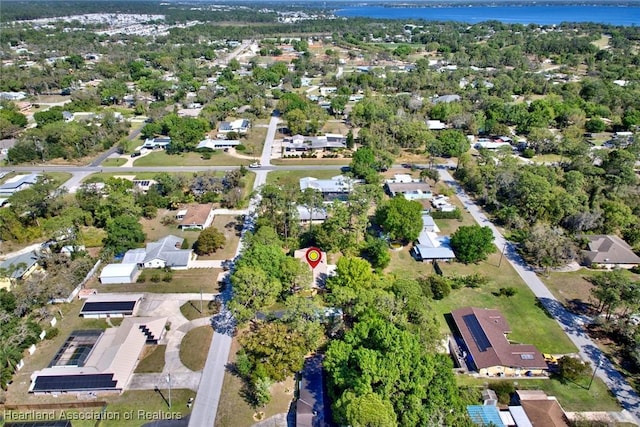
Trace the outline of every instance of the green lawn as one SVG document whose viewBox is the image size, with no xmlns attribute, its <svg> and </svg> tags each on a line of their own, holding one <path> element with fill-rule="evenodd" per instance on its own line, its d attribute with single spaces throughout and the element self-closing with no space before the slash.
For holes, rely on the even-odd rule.
<svg viewBox="0 0 640 427">
<path fill-rule="evenodd" d="M 490 283 L 482 288 L 464 288 L 452 291 L 450 295 L 442 300 L 432 302 L 432 306 L 439 320 L 442 333 L 451 333 L 443 316 L 455 309 L 467 306 L 474 306 L 484 308 L 494 308 L 500 310 L 509 322 L 513 332 L 508 336 L 512 341 L 536 345 L 541 352 L 564 354 L 573 352 L 577 350 L 557 323 L 547 315 L 545 311 L 536 305 L 537 300 L 509 263 L 503 261 L 499 268 L 500 253 L 493 253 L 485 263 L 466 265 L 457 262 L 440 264 L 445 276 L 479 274 L 490 278 Z M 398 277 L 418 277 L 435 273 L 432 264 L 416 262 L 409 253 L 409 249 L 405 247 L 399 252 L 391 251 L 392 258 L 390 272 Z M 515 287 L 517 292 L 513 297 L 495 296 L 491 293 L 502 287 Z"/>
<path fill-rule="evenodd" d="M 80 235 L 80 241 L 86 248 L 101 247 L 103 246 L 103 240 L 107 234 L 105 230 L 91 226 L 89 227 L 82 227 Z"/>
<path fill-rule="evenodd" d="M 183 316 L 190 321 L 195 319 L 213 316 L 213 315 L 217 313 L 218 311 L 217 305 L 212 304 L 210 309 L 209 303 L 212 301 L 204 300 L 202 302 L 199 300 L 191 300 L 181 306 L 180 310 Z"/>
<path fill-rule="evenodd" d="M 160 270 L 146 270 L 143 274 L 146 280 L 145 282 L 139 283 L 116 285 L 108 285 L 96 284 L 100 292 L 128 292 L 177 293 L 199 293 L 201 290 L 205 293 L 215 293 L 219 292 L 219 286 L 217 282 L 218 274 L 223 270 L 219 269 L 191 269 L 189 270 L 177 270 L 172 272 L 172 280 L 169 282 L 160 281 L 156 283 L 150 280 L 154 272 L 160 273 L 160 277 L 164 277 L 164 272 Z"/>
<path fill-rule="evenodd" d="M 210 326 L 201 326 L 191 330 L 183 337 L 180 347 L 180 359 L 186 367 L 194 371 L 199 371 L 203 369 L 205 364 L 213 336 L 213 328 Z"/>
<path fill-rule="evenodd" d="M 578 383 L 563 383 L 555 379 L 529 379 L 525 378 L 516 380 L 504 380 L 480 378 L 476 378 L 466 375 L 458 375 L 457 378 L 458 385 L 465 386 L 469 386 L 484 387 L 485 382 L 498 381 L 508 381 L 514 383 L 514 388 L 532 390 L 539 389 L 545 391 L 548 395 L 556 397 L 565 411 L 573 412 L 586 411 L 618 411 L 621 409 L 617 401 L 604 382 L 598 378 L 595 378 L 590 390 L 587 390 L 590 378 L 586 377 L 578 381 Z"/>
<path fill-rule="evenodd" d="M 145 347 L 144 352 L 140 361 L 134 372 L 136 373 L 161 373 L 165 364 L 165 357 L 166 345 L 149 345 Z"/>
<path fill-rule="evenodd" d="M 72 177 L 72 173 L 62 172 L 47 172 L 45 175 L 59 185 L 63 184 L 67 181 Z"/>
<path fill-rule="evenodd" d="M 164 151 L 156 151 L 138 159 L 134 162 L 134 166 L 138 167 L 153 166 L 233 166 L 248 165 L 253 161 L 249 159 L 243 159 L 231 156 L 221 151 L 217 151 L 213 152 L 211 158 L 207 160 L 203 159 L 201 154 L 192 152 L 173 155 L 169 155 Z"/>
<path fill-rule="evenodd" d="M 143 391 L 128 391 L 119 396 L 108 399 L 107 412 L 113 415 L 114 419 L 101 421 L 99 424 L 93 424 L 97 427 L 138 427 L 142 425 L 159 419 L 160 416 L 164 418 L 179 419 L 183 418 L 192 410 L 187 407 L 188 399 L 195 397 L 195 392 L 187 389 L 171 389 L 171 409 L 169 409 L 168 400 L 169 395 L 167 384 L 161 384 L 158 391 L 147 390 Z M 73 425 L 77 425 L 74 420 Z"/>
<path fill-rule="evenodd" d="M 121 157 L 117 158 L 108 158 L 104 160 L 101 164 L 101 166 L 106 167 L 118 167 L 123 165 L 128 161 L 124 158 Z"/>
</svg>

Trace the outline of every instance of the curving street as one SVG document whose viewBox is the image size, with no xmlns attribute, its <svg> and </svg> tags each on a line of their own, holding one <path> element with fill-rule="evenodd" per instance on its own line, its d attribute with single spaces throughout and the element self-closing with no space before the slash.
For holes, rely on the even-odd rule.
<svg viewBox="0 0 640 427">
<path fill-rule="evenodd" d="M 535 272 L 521 257 L 517 252 L 515 245 L 507 241 L 497 228 L 493 225 L 475 202 L 470 198 L 453 178 L 445 167 L 441 166 L 439 170 L 442 181 L 454 188 L 459 199 L 478 224 L 489 227 L 492 231 L 494 236 L 494 243 L 500 251 L 504 250 L 505 257 L 546 309 L 556 320 L 579 351 L 580 356 L 591 363 L 592 368 L 598 367 L 596 375 L 604 381 L 627 413 L 634 419 L 636 423 L 640 425 L 640 397 L 627 382 L 586 333 L 583 327 L 583 318 L 568 311 L 553 295 L 539 278 Z"/>
</svg>

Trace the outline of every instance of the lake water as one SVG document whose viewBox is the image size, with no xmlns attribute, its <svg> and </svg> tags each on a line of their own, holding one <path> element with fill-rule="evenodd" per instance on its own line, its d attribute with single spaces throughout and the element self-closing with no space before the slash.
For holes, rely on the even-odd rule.
<svg viewBox="0 0 640 427">
<path fill-rule="evenodd" d="M 450 21 L 465 22 L 471 24 L 491 20 L 497 20 L 505 23 L 536 24 L 544 25 L 557 24 L 564 22 L 592 22 L 617 25 L 630 26 L 640 24 L 640 7 L 610 6 L 576 6 L 554 5 L 514 6 L 485 6 L 449 7 L 392 7 L 359 5 L 340 9 L 335 12 L 336 16 L 348 17 L 364 17 L 380 19 L 422 19 L 430 21 Z"/>
</svg>

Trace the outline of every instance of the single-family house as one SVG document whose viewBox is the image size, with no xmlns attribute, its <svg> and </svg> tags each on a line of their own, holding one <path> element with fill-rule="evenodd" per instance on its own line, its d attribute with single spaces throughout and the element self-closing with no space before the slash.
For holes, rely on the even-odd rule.
<svg viewBox="0 0 640 427">
<path fill-rule="evenodd" d="M 222 133 L 235 132 L 241 134 L 243 134 L 247 132 L 250 126 L 250 121 L 246 119 L 238 119 L 233 121 L 224 121 L 220 123 L 219 128 L 219 132 Z"/>
<path fill-rule="evenodd" d="M 282 147 L 284 152 L 295 152 L 319 150 L 337 150 L 346 148 L 346 137 L 340 134 L 327 133 L 327 134 L 319 136 L 305 136 L 297 134 L 290 137 L 284 137 Z"/>
<path fill-rule="evenodd" d="M 180 249 L 184 239 L 173 235 L 169 235 L 161 239 L 156 242 L 148 243 L 145 248 L 132 249 L 126 252 L 122 261 L 123 265 L 132 263 L 144 268 L 162 268 L 169 267 L 173 269 L 188 269 L 193 256 L 193 249 Z"/>
<path fill-rule="evenodd" d="M 569 421 L 562 407 L 554 396 L 548 396 L 543 390 L 516 390 L 512 400 L 522 408 L 532 426 L 559 427 L 569 427 Z"/>
<path fill-rule="evenodd" d="M 635 254 L 630 246 L 623 240 L 615 235 L 580 235 L 576 238 L 586 239 L 588 249 L 582 252 L 583 258 L 583 263 L 589 266 L 596 264 L 601 265 L 607 268 L 631 268 L 640 264 L 640 258 Z"/>
<path fill-rule="evenodd" d="M 444 95 L 435 97 L 430 100 L 434 103 L 432 104 L 457 102 L 461 100 L 461 96 L 454 94 L 450 95 Z"/>
<path fill-rule="evenodd" d="M 386 180 L 386 185 L 387 190 L 392 197 L 401 194 L 408 200 L 432 199 L 433 196 L 430 185 L 418 179 L 413 179 L 409 174 L 396 174 L 393 179 Z"/>
<path fill-rule="evenodd" d="M 502 147 L 512 147 L 511 144 L 512 140 L 507 137 L 499 137 L 495 138 L 479 138 L 473 146 L 477 149 L 490 149 L 488 150 L 498 149 Z"/>
<path fill-rule="evenodd" d="M 86 249 L 84 245 L 64 245 L 60 250 L 60 254 L 70 257 L 72 256 L 72 254 L 85 251 Z"/>
<path fill-rule="evenodd" d="M 74 120 L 74 114 L 68 111 L 63 111 L 62 114 L 63 116 L 63 120 L 68 123 Z"/>
<path fill-rule="evenodd" d="M 148 149 L 166 149 L 170 145 L 171 141 L 171 137 L 158 137 L 154 138 L 147 138 L 141 148 Z"/>
<path fill-rule="evenodd" d="M 464 307 L 451 312 L 455 328 L 454 335 L 461 339 L 464 358 L 470 370 L 478 371 L 479 375 L 494 376 L 501 376 L 542 375 L 546 373 L 547 365 L 543 356 L 533 345 L 521 344 L 511 344 L 506 336 L 511 330 L 506 320 L 498 310 L 469 307 Z"/>
<path fill-rule="evenodd" d="M 23 280 L 29 277 L 39 266 L 38 262 L 40 258 L 35 251 L 32 251 L 6 259 L 0 264 L 0 288 L 4 288 L 9 289 L 18 280 Z"/>
<path fill-rule="evenodd" d="M 37 182 L 41 175 L 39 174 L 34 173 L 26 175 L 18 175 L 11 178 L 1 185 L 0 186 L 0 197 L 5 197 L 7 198 L 19 191 L 26 189 L 33 185 Z"/>
<path fill-rule="evenodd" d="M 59 350 L 47 368 L 33 372 L 29 393 L 39 394 L 54 393 L 121 393 L 127 387 L 144 349 L 145 345 L 157 344 L 165 334 L 167 321 L 167 317 L 135 317 L 124 319 L 120 326 L 101 330 L 74 330 Z"/>
<path fill-rule="evenodd" d="M 417 240 L 412 249 L 412 255 L 418 260 L 423 262 L 448 261 L 455 259 L 455 255 L 449 244 L 449 236 L 437 236 L 440 231 L 432 217 L 428 213 L 423 212 L 422 217 L 423 227 L 419 235 Z"/>
<path fill-rule="evenodd" d="M 355 184 L 360 182 L 360 181 L 341 175 L 332 177 L 331 179 L 320 179 L 309 177 L 301 178 L 299 182 L 300 190 L 303 191 L 307 188 L 311 188 L 319 191 L 322 193 L 324 200 L 329 201 L 337 199 L 346 200 L 346 198 L 353 190 Z"/>
<path fill-rule="evenodd" d="M 314 355 L 313 357 L 306 359 L 301 374 L 299 384 L 299 394 L 296 403 L 296 418 L 295 425 L 298 427 L 311 427 L 324 425 L 325 410 L 326 400 L 322 393 L 325 393 L 322 359 L 322 355 Z"/>
<path fill-rule="evenodd" d="M 337 92 L 337 87 L 331 86 L 324 86 L 320 87 L 320 92 L 321 96 L 325 97 L 330 94 L 333 94 Z"/>
<path fill-rule="evenodd" d="M 99 318 L 134 316 L 136 312 L 139 304 L 143 298 L 143 294 L 129 294 L 125 293 L 119 294 L 114 293 L 112 294 L 104 293 L 106 294 L 97 294 L 89 296 L 85 301 L 79 315 L 80 317 L 89 318 Z"/>
<path fill-rule="evenodd" d="M 186 229 L 198 229 L 202 230 L 209 227 L 213 221 L 214 215 L 213 206 L 210 204 L 191 204 L 179 210 L 179 211 L 175 218 L 179 220 L 178 228 L 183 230 Z"/>
<path fill-rule="evenodd" d="M 298 205 L 297 208 L 299 220 L 306 223 L 311 222 L 315 223 L 318 222 L 324 222 L 327 218 L 327 210 L 324 208 L 316 208 L 312 209 L 305 205 Z"/>
<path fill-rule="evenodd" d="M 196 148 L 197 149 L 204 149 L 217 150 L 235 147 L 241 144 L 239 140 L 217 139 L 211 139 L 207 138 L 201 141 L 200 141 Z"/>
<path fill-rule="evenodd" d="M 0 92 L 0 99 L 3 99 L 11 101 L 19 101 L 26 98 L 27 94 L 24 92 Z"/>
</svg>

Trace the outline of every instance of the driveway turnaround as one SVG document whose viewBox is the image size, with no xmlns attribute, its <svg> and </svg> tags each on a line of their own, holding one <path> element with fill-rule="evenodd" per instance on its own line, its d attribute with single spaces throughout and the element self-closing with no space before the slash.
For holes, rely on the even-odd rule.
<svg viewBox="0 0 640 427">
<path fill-rule="evenodd" d="M 580 356 L 585 360 L 590 361 L 592 368 L 597 369 L 596 375 L 604 381 L 622 406 L 640 426 L 640 397 L 626 381 L 622 374 L 617 371 L 613 365 L 593 342 L 583 328 L 585 321 L 584 317 L 570 312 L 557 300 L 538 277 L 534 270 L 517 253 L 515 245 L 507 241 L 500 232 L 488 219 L 478 206 L 462 189 L 445 168 L 441 167 L 439 171 L 441 179 L 455 190 L 460 201 L 479 224 L 490 228 L 494 236 L 494 243 L 500 251 L 504 251 L 504 256 L 509 262 L 546 309 L 555 319 L 563 329 L 573 343 L 578 347 Z"/>
</svg>

